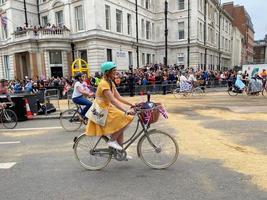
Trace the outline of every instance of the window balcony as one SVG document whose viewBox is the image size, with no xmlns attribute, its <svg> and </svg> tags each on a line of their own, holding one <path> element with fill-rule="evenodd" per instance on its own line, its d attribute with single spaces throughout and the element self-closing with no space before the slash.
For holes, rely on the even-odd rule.
<svg viewBox="0 0 267 200">
<path fill-rule="evenodd" d="M 40 39 L 70 39 L 70 32 L 68 29 L 58 28 L 52 28 L 50 29 L 42 29 L 38 30 L 34 29 L 30 29 L 17 31 L 12 34 L 13 36 L 13 42 L 18 42 L 33 39 L 37 40 Z"/>
</svg>

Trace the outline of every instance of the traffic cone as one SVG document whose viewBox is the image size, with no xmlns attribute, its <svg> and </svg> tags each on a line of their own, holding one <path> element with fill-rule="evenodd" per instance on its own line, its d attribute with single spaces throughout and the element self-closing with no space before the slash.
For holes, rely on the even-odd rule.
<svg viewBox="0 0 267 200">
<path fill-rule="evenodd" d="M 31 111 L 30 108 L 29 104 L 27 99 L 25 99 L 26 115 L 28 120 L 29 119 L 33 119 L 33 116 Z"/>
</svg>

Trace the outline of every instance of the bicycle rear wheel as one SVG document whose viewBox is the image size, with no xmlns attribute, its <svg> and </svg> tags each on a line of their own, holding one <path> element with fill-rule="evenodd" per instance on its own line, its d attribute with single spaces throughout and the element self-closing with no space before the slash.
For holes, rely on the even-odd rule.
<svg viewBox="0 0 267 200">
<path fill-rule="evenodd" d="M 175 139 L 170 135 L 164 132 L 155 129 L 153 130 L 148 131 L 148 134 L 143 136 L 140 140 L 137 147 L 140 157 L 145 164 L 150 167 L 156 169 L 164 169 L 169 167 L 176 162 L 179 152 L 179 148 L 177 143 Z"/>
<path fill-rule="evenodd" d="M 237 96 L 238 94 L 238 92 L 237 91 L 233 91 L 235 90 L 234 87 L 229 87 L 228 90 L 228 94 L 231 96 Z"/>
<path fill-rule="evenodd" d="M 85 169 L 92 170 L 100 170 L 107 166 L 110 161 L 112 157 L 112 155 L 107 153 L 103 154 L 100 153 L 102 152 L 94 152 L 93 150 L 96 145 L 96 150 L 104 149 L 107 150 L 108 148 L 107 143 L 106 145 L 107 140 L 105 138 L 101 137 L 102 138 L 96 137 L 90 137 L 84 134 L 83 134 L 77 138 L 74 142 L 75 142 L 73 147 L 74 151 L 75 157 L 78 161 Z"/>
<path fill-rule="evenodd" d="M 78 130 L 81 126 L 83 122 L 81 115 L 80 115 L 76 109 L 71 109 L 64 111 L 60 116 L 60 123 L 63 128 L 67 131 L 74 131 Z"/>
<path fill-rule="evenodd" d="M 17 119 L 18 121 L 16 113 L 12 110 L 8 109 L 4 109 L 2 112 L 2 114 L 0 118 L 1 118 L 1 122 L 5 128 L 10 129 L 11 129 L 15 128 L 17 124 Z"/>
</svg>

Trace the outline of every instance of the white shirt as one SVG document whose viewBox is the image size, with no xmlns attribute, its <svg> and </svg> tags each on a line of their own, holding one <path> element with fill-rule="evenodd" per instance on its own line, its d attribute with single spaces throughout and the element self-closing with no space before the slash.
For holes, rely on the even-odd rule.
<svg viewBox="0 0 267 200">
<path fill-rule="evenodd" d="M 181 75 L 180 78 L 180 82 L 187 82 L 187 78 L 183 75 Z"/>
<path fill-rule="evenodd" d="M 191 83 L 192 82 L 196 81 L 196 79 L 193 74 L 190 74 L 188 79 Z"/>
<path fill-rule="evenodd" d="M 83 94 L 78 91 L 78 87 L 80 87 L 80 89 L 83 89 L 83 85 L 78 81 L 77 80 L 74 86 L 74 90 L 72 95 L 72 99 L 73 98 L 77 97 L 82 96 L 82 95 Z"/>
</svg>

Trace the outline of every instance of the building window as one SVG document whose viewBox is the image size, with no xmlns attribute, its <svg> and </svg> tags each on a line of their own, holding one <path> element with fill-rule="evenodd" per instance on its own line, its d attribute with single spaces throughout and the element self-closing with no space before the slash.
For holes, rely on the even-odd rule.
<svg viewBox="0 0 267 200">
<path fill-rule="evenodd" d="M 151 62 L 151 54 L 147 54 L 147 64 L 150 64 Z"/>
<path fill-rule="evenodd" d="M 146 39 L 149 39 L 147 40 L 151 39 L 151 31 L 150 22 L 148 21 L 146 21 Z"/>
<path fill-rule="evenodd" d="M 76 26 L 76 30 L 79 31 L 84 30 L 83 14 L 83 10 L 82 6 L 79 6 L 75 7 L 75 14 Z"/>
<path fill-rule="evenodd" d="M 144 7 L 144 0 L 141 0 L 141 6 Z"/>
<path fill-rule="evenodd" d="M 3 5 L 6 1 L 7 0 L 0 0 L 0 5 Z"/>
<path fill-rule="evenodd" d="M 205 40 L 203 38 L 203 25 L 204 24 L 200 23 L 200 41 L 201 41 Z"/>
<path fill-rule="evenodd" d="M 202 65 L 203 63 L 202 56 L 203 58 L 202 53 L 200 53 L 199 56 L 199 65 Z"/>
<path fill-rule="evenodd" d="M 131 14 L 127 14 L 127 31 L 128 35 L 131 35 L 132 33 L 132 19 Z"/>
<path fill-rule="evenodd" d="M 79 50 L 79 58 L 80 58 L 85 61 L 87 62 L 88 58 L 87 60 L 87 50 Z"/>
<path fill-rule="evenodd" d="M 145 53 L 142 53 L 142 65 L 145 65 Z"/>
<path fill-rule="evenodd" d="M 10 69 L 9 56 L 8 55 L 4 55 L 4 74 L 6 79 L 10 80 L 11 76 L 10 78 Z"/>
<path fill-rule="evenodd" d="M 146 0 L 145 4 L 145 8 L 148 9 L 150 9 L 150 0 Z"/>
<path fill-rule="evenodd" d="M 45 26 L 48 24 L 48 16 L 43 16 L 42 19 L 42 25 Z"/>
<path fill-rule="evenodd" d="M 184 10 L 185 8 L 184 0 L 178 0 L 178 10 Z"/>
<path fill-rule="evenodd" d="M 203 12 L 203 0 L 198 0 L 198 7 L 201 12 Z"/>
<path fill-rule="evenodd" d="M 145 23 L 143 18 L 141 21 L 141 30 L 142 38 L 146 37 L 145 36 Z"/>
<path fill-rule="evenodd" d="M 62 55 L 61 51 L 54 50 L 56 51 L 49 51 L 50 64 L 62 64 Z"/>
<path fill-rule="evenodd" d="M 183 53 L 179 53 L 177 56 L 177 64 L 180 65 L 184 65 L 184 54 Z"/>
<path fill-rule="evenodd" d="M 116 29 L 118 33 L 122 33 L 122 26 L 123 28 L 122 19 L 122 11 L 117 9 L 116 10 L 116 26 L 117 24 Z"/>
<path fill-rule="evenodd" d="M 153 22 L 152 25 L 152 40 L 155 40 L 155 26 Z"/>
<path fill-rule="evenodd" d="M 111 21 L 110 10 L 110 6 L 106 5 L 105 6 L 105 11 L 106 25 L 106 30 L 110 30 L 111 28 Z"/>
<path fill-rule="evenodd" d="M 63 11 L 59 11 L 55 13 L 56 21 L 56 25 L 60 27 L 63 27 L 64 23 L 63 15 Z"/>
<path fill-rule="evenodd" d="M 107 61 L 112 61 L 112 49 L 107 49 Z"/>
<path fill-rule="evenodd" d="M 185 37 L 184 22 L 178 22 L 178 39 L 180 40 L 185 38 Z"/>
<path fill-rule="evenodd" d="M 133 67 L 133 53 L 130 51 L 128 51 L 129 65 L 129 69 L 130 71 Z"/>
</svg>

